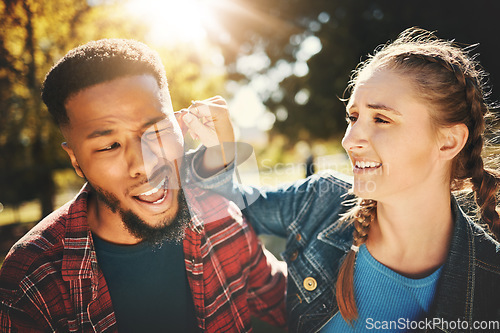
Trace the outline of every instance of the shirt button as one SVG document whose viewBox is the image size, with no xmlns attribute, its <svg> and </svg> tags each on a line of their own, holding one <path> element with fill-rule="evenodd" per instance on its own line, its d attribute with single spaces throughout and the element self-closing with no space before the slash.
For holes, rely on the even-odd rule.
<svg viewBox="0 0 500 333">
<path fill-rule="evenodd" d="M 290 259 L 291 261 L 295 261 L 297 259 L 298 255 L 298 251 L 297 250 L 295 251 L 291 254 Z"/>
<path fill-rule="evenodd" d="M 302 238 L 300 234 L 297 234 L 296 236 L 296 240 L 299 241 L 301 241 Z"/>
<path fill-rule="evenodd" d="M 317 285 L 317 281 L 313 278 L 312 277 L 308 277 L 304 279 L 303 284 L 304 288 L 308 291 L 312 291 L 316 289 Z"/>
</svg>

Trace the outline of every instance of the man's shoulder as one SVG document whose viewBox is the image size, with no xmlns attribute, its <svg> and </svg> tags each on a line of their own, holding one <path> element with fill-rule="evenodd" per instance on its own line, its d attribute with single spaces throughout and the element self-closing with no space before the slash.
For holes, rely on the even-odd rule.
<svg viewBox="0 0 500 333">
<path fill-rule="evenodd" d="M 190 202 L 191 213 L 194 213 L 192 222 L 198 230 L 202 230 L 205 245 L 209 245 L 207 249 L 210 248 L 219 249 L 228 246 L 241 250 L 245 249 L 249 250 L 257 236 L 245 219 L 239 207 L 233 202 L 216 193 L 209 191 L 197 192 L 196 198 Z"/>
<path fill-rule="evenodd" d="M 24 279 L 38 269 L 43 267 L 48 264 L 55 265 L 59 265 L 62 258 L 63 241 L 65 233 L 65 229 L 70 203 L 68 203 L 50 214 L 42 220 L 12 246 L 4 261 L 0 274 L 0 288 L 17 289 L 19 282 Z"/>
<path fill-rule="evenodd" d="M 71 202 L 67 203 L 44 218 L 27 233 L 13 246 L 10 252 L 21 251 L 34 251 L 36 252 L 45 251 L 59 242 L 64 238 L 66 223 Z"/>
<path fill-rule="evenodd" d="M 193 187 L 184 190 L 185 197 L 189 207 L 191 215 L 194 219 L 196 224 L 202 225 L 205 230 L 210 229 L 229 224 L 235 223 L 243 225 L 242 213 L 239 207 L 232 201 L 215 192 L 197 187 Z"/>
</svg>

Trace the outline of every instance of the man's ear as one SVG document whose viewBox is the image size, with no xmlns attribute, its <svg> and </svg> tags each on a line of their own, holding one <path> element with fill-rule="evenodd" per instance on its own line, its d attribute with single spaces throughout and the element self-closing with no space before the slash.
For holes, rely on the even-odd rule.
<svg viewBox="0 0 500 333">
<path fill-rule="evenodd" d="M 76 174 L 82 178 L 85 178 L 84 174 L 79 165 L 79 164 L 76 159 L 75 155 L 73 151 L 66 142 L 63 142 L 61 145 L 62 147 L 66 152 L 69 156 L 73 167 L 74 167 Z"/>
<path fill-rule="evenodd" d="M 467 141 L 469 133 L 467 126 L 462 123 L 447 127 L 445 127 L 440 129 L 440 154 L 442 159 L 448 160 L 452 160 L 455 156 L 459 154 L 462 149 L 465 145 Z"/>
</svg>

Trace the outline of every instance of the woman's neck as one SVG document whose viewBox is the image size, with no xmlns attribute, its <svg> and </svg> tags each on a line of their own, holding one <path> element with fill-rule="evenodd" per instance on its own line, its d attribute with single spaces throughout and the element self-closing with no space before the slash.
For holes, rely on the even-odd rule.
<svg viewBox="0 0 500 333">
<path fill-rule="evenodd" d="M 371 226 L 366 245 L 373 257 L 386 266 L 403 275 L 416 278 L 427 276 L 441 266 L 446 259 L 453 229 L 453 217 L 451 206 L 449 188 L 431 193 L 427 191 L 424 195 L 411 197 L 406 196 L 392 202 L 377 202 L 377 221 Z"/>
</svg>

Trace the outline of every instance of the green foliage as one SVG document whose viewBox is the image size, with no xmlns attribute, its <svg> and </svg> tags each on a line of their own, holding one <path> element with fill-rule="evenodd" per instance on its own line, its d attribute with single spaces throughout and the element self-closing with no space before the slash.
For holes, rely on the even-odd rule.
<svg viewBox="0 0 500 333">
<path fill-rule="evenodd" d="M 500 64 L 497 60 L 497 36 L 500 31 L 496 23 L 500 7 L 500 2 L 480 0 L 473 3 L 465 0 L 423 1 L 323 0 L 241 0 L 232 2 L 232 6 L 219 9 L 219 19 L 232 36 L 228 43 L 227 38 L 221 41 L 215 36 L 214 41 L 227 46 L 223 49 L 227 63 L 233 70 L 231 78 L 238 81 L 251 80 L 262 74 L 274 72 L 284 61 L 293 64 L 306 61 L 309 70 L 305 76 L 292 75 L 279 82 L 279 91 L 272 91 L 262 94 L 266 104 L 277 115 L 286 109 L 287 117 L 279 117 L 272 130 L 289 138 L 292 144 L 296 141 L 333 138 L 345 130 L 344 106 L 338 97 L 343 97 L 351 72 L 357 64 L 378 46 L 395 37 L 406 28 L 415 26 L 438 31 L 438 36 L 468 44 L 481 43 L 477 50 L 481 55 L 480 60 L 485 68 L 492 74 L 492 84 L 500 83 Z M 269 59 L 269 66 L 253 73 L 238 73 L 235 64 L 242 55 L 250 54 L 256 50 L 263 50 Z M 321 42 L 322 50 L 308 59 L 300 50 L 308 36 L 316 36 Z M 297 102 L 296 95 L 301 90 L 309 94 L 307 102 Z"/>
<path fill-rule="evenodd" d="M 64 139 L 54 124 L 41 100 L 40 91 L 44 76 L 54 63 L 70 49 L 89 40 L 104 38 L 131 38 L 144 41 L 147 31 L 145 23 L 132 20 L 125 13 L 121 1 L 95 1 L 77 0 L 47 0 L 42 2 L 34 0 L 7 0 L 0 4 L 0 203 L 14 207 L 25 201 L 36 199 L 40 201 L 43 215 L 50 213 L 54 207 L 54 198 L 57 188 L 53 176 L 54 170 L 70 168 L 69 160 L 60 146 Z M 199 99 L 198 95 L 209 96 L 222 89 L 223 75 L 203 75 L 202 67 L 206 62 L 202 55 L 196 55 L 192 52 L 169 49 L 162 49 L 158 52 L 164 59 L 168 58 L 167 71 L 173 96 L 174 107 L 187 107 L 192 99 Z"/>
</svg>

